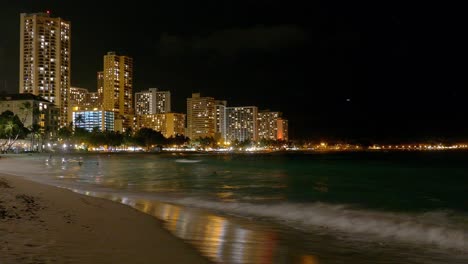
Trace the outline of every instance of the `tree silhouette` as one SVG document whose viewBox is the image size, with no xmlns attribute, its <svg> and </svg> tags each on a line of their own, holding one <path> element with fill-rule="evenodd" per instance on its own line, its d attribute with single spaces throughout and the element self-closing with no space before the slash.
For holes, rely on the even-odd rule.
<svg viewBox="0 0 468 264">
<path fill-rule="evenodd" d="M 0 140 L 0 149 L 2 152 L 6 152 L 10 150 L 15 142 L 20 138 L 24 138 L 29 132 L 24 126 L 23 122 L 19 118 L 19 117 L 12 112 L 7 110 L 0 115 Z"/>
<path fill-rule="evenodd" d="M 75 118 L 75 120 L 74 120 L 76 125 L 78 125 L 80 127 L 79 125 L 85 123 L 85 120 L 82 114 L 78 114 Z"/>
<path fill-rule="evenodd" d="M 136 132 L 134 137 L 138 145 L 139 145 L 146 148 L 146 152 L 150 150 L 152 146 L 157 145 L 161 145 L 165 143 L 165 138 L 162 134 L 161 132 L 153 130 L 154 129 L 148 128 L 141 128 L 140 130 Z"/>
</svg>

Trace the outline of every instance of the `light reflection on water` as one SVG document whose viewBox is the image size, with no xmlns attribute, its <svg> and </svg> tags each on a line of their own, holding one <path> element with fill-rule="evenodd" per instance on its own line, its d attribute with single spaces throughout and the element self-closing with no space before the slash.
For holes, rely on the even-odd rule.
<svg viewBox="0 0 468 264">
<path fill-rule="evenodd" d="M 228 219 L 222 216 L 216 215 L 204 210 L 194 209 L 167 203 L 139 199 L 135 200 L 130 198 L 108 194 L 95 192 L 76 190 L 72 190 L 82 194 L 108 199 L 128 205 L 153 216 L 163 221 L 164 227 L 178 237 L 194 245 L 201 253 L 217 263 L 288 263 L 319 264 L 318 257 L 304 253 L 292 256 L 288 256 L 287 251 L 279 249 L 285 241 L 281 241 L 277 232 L 257 226 L 248 221 Z"/>
</svg>

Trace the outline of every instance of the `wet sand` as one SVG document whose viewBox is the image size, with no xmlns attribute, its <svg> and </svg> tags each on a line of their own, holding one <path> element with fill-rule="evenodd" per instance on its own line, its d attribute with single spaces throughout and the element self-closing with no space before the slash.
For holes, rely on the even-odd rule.
<svg viewBox="0 0 468 264">
<path fill-rule="evenodd" d="M 153 217 L 128 206 L 103 199 L 82 195 L 71 191 L 26 180 L 16 176 L 0 174 L 0 264 L 43 263 L 210 263 L 208 259 L 202 256 L 192 247 L 173 235 L 165 229 L 160 221 Z M 7 161 L 2 159 L 2 163 Z"/>
</svg>

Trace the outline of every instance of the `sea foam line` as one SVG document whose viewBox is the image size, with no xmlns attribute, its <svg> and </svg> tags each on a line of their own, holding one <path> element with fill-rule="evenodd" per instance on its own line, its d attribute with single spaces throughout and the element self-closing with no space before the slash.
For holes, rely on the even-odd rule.
<svg viewBox="0 0 468 264">
<path fill-rule="evenodd" d="M 386 239 L 394 239 L 409 242 L 431 244 L 446 248 L 468 251 L 468 235 L 466 227 L 455 224 L 450 224 L 447 216 L 441 213 L 411 215 L 399 213 L 392 213 L 366 210 L 352 209 L 344 205 L 333 205 L 324 203 L 302 204 L 287 203 L 272 205 L 244 203 L 226 203 L 204 200 L 197 198 L 183 198 L 170 201 L 188 206 L 220 211 L 225 213 L 245 216 L 264 217 L 280 221 L 292 222 L 291 224 L 300 224 L 304 226 L 319 226 L 347 233 L 362 234 L 367 234 Z"/>
</svg>

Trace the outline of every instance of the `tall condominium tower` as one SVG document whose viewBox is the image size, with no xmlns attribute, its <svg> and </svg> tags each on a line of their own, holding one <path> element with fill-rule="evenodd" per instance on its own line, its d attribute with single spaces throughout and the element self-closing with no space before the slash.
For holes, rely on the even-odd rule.
<svg viewBox="0 0 468 264">
<path fill-rule="evenodd" d="M 210 97 L 201 97 L 199 93 L 193 93 L 191 98 L 187 98 L 187 135 L 191 140 L 196 139 L 202 137 L 215 137 L 215 102 L 214 98 Z"/>
<path fill-rule="evenodd" d="M 289 140 L 288 127 L 288 120 L 280 118 L 277 121 L 277 140 L 282 140 L 287 141 Z"/>
<path fill-rule="evenodd" d="M 225 140 L 226 136 L 226 117 L 225 119 L 227 101 L 223 100 L 216 100 L 215 103 L 215 138 L 217 139 L 221 139 Z"/>
<path fill-rule="evenodd" d="M 135 112 L 137 115 L 152 114 L 160 114 L 167 113 L 171 112 L 171 96 L 169 91 L 160 91 L 156 88 L 149 88 L 149 90 L 135 93 Z"/>
<path fill-rule="evenodd" d="M 124 118 L 123 127 L 126 128 L 131 127 L 130 121 L 132 122 L 130 117 L 133 113 L 132 101 L 133 81 L 133 59 L 127 56 L 120 56 L 113 52 L 109 52 L 104 57 L 103 84 L 103 110 L 108 111 L 113 111 L 116 115 L 116 119 Z"/>
<path fill-rule="evenodd" d="M 19 93 L 30 93 L 40 96 L 56 105 L 59 110 L 59 118 L 58 122 L 60 126 L 66 126 L 69 120 L 67 116 L 69 100 L 71 56 L 71 23 L 60 18 L 54 18 L 48 13 L 33 13 L 29 14 L 23 13 L 20 16 L 20 48 Z"/>
<path fill-rule="evenodd" d="M 282 123 L 278 120 L 284 120 L 282 119 L 281 119 L 282 113 L 280 112 L 271 111 L 267 110 L 263 110 L 258 113 L 258 135 L 259 139 L 275 140 L 282 139 L 284 138 L 279 138 L 279 133 L 282 133 L 281 130 L 278 125 L 282 125 Z"/>
<path fill-rule="evenodd" d="M 247 140 L 256 141 L 257 139 L 257 124 L 258 108 L 255 106 L 245 106 L 241 107 L 226 107 L 226 141 L 232 141 L 236 140 L 240 142 Z"/>
</svg>

